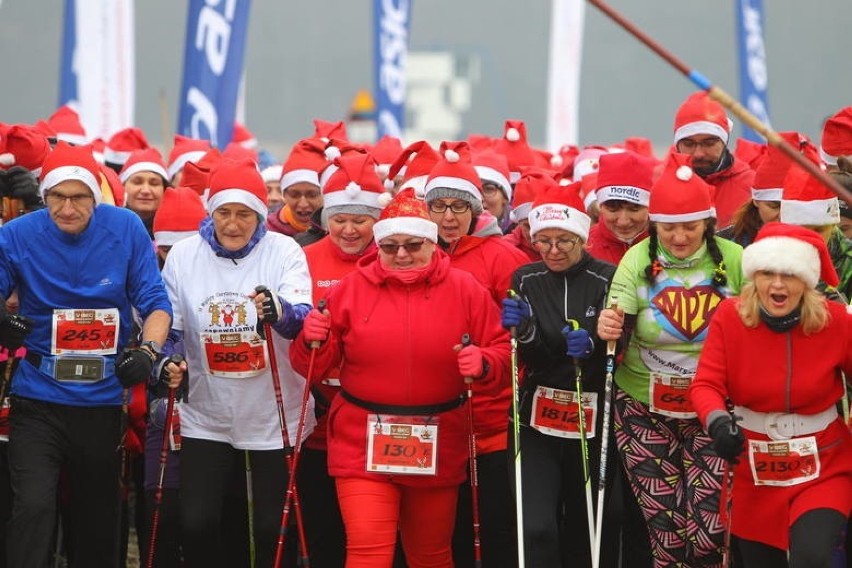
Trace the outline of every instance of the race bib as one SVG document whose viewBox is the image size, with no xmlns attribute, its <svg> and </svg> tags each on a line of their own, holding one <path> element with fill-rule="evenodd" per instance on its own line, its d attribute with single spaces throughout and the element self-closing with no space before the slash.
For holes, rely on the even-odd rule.
<svg viewBox="0 0 852 568">
<path fill-rule="evenodd" d="M 52 320 L 51 355 L 57 355 L 78 354 L 83 355 L 114 355 L 117 351 L 117 345 L 119 321 L 119 313 L 117 309 L 54 309 Z"/>
<path fill-rule="evenodd" d="M 533 400 L 531 415 L 531 426 L 542 433 L 552 436 L 575 439 L 580 439 L 579 424 L 579 407 L 575 392 L 540 386 L 538 386 Z M 597 393 L 583 393 L 582 397 L 585 429 L 586 438 L 593 438 L 595 434 L 595 428 L 597 413 Z"/>
<path fill-rule="evenodd" d="M 370 414 L 368 418 L 367 431 L 367 472 L 423 475 L 436 475 L 436 469 L 438 418 L 423 416 L 394 416 Z"/>
<path fill-rule="evenodd" d="M 686 376 L 682 377 L 652 372 L 650 376 L 650 387 L 649 398 L 651 411 L 666 416 L 681 419 L 688 419 L 697 417 L 688 395 L 688 390 L 693 376 Z"/>
<path fill-rule="evenodd" d="M 266 358 L 265 343 L 255 331 L 242 332 L 204 332 L 200 334 L 201 342 L 204 347 L 204 361 L 208 374 L 226 378 L 243 378 L 256 376 L 262 373 L 267 368 Z"/>
<path fill-rule="evenodd" d="M 749 461 L 755 485 L 776 486 L 792 486 L 819 478 L 820 468 L 820 463 L 815 436 L 809 436 L 785 441 L 749 441 Z"/>
</svg>

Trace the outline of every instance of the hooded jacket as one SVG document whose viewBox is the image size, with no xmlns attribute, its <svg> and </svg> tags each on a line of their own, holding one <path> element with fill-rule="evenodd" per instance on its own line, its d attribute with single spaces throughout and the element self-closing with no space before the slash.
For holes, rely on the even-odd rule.
<svg viewBox="0 0 852 568">
<path fill-rule="evenodd" d="M 636 236 L 628 243 L 618 238 L 606 225 L 601 219 L 591 227 L 589 238 L 587 242 L 586 249 L 590 255 L 602 261 L 610 263 L 617 266 L 628 249 L 632 246 L 648 237 L 648 230 L 644 230 Z"/>
<path fill-rule="evenodd" d="M 731 223 L 733 215 L 740 206 L 751 198 L 751 190 L 755 174 L 745 161 L 738 160 L 731 154 L 731 166 L 708 175 L 702 179 L 713 186 L 712 198 L 716 211 L 717 227 L 726 227 Z"/>
</svg>

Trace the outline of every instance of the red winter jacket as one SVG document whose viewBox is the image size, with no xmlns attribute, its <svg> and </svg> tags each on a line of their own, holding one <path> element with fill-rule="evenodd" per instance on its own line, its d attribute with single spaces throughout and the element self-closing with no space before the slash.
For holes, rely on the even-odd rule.
<svg viewBox="0 0 852 568">
<path fill-rule="evenodd" d="M 713 187 L 713 198 L 717 216 L 717 228 L 726 227 L 731 223 L 734 212 L 744 203 L 751 198 L 751 193 L 755 172 L 749 167 L 747 163 L 732 156 L 733 161 L 730 167 L 718 172 L 711 174 L 703 179 Z"/>
<path fill-rule="evenodd" d="M 341 389 L 359 399 L 382 405 L 420 406 L 450 402 L 465 391 L 454 348 L 464 333 L 469 333 L 473 343 L 481 347 L 489 368 L 485 377 L 476 381 L 486 392 L 503 389 L 509 382 L 508 362 L 509 348 L 508 336 L 501 326 L 499 311 L 486 291 L 468 274 L 451 268 L 448 257 L 438 249 L 429 267 L 411 284 L 402 283 L 395 272 L 384 269 L 374 253 L 359 261 L 357 270 L 332 288 L 328 296 L 328 307 L 332 320 L 330 338 L 316 351 L 315 376 L 322 377 L 339 364 Z M 328 439 L 329 473 L 336 477 L 359 477 L 420 486 L 449 486 L 464 481 L 467 456 L 467 409 L 461 406 L 439 414 L 436 476 L 392 475 L 366 472 L 367 419 L 371 413 L 339 395 L 333 402 L 329 415 Z M 294 369 L 303 374 L 307 371 L 309 351 L 301 337 L 291 344 L 290 355 Z"/>
<path fill-rule="evenodd" d="M 520 226 L 516 226 L 514 229 L 503 237 L 504 242 L 508 243 L 519 250 L 527 256 L 529 262 L 537 262 L 541 260 L 541 255 L 524 236 Z"/>
<path fill-rule="evenodd" d="M 635 237 L 631 243 L 627 243 L 617 237 L 606 225 L 601 219 L 591 227 L 588 240 L 585 248 L 589 253 L 593 257 L 618 266 L 623 256 L 632 245 L 639 242 L 648 237 L 648 232 L 645 230 Z"/>
<path fill-rule="evenodd" d="M 492 233 L 493 227 L 489 226 L 479 230 L 477 234 L 464 236 L 450 245 L 448 252 L 452 266 L 472 274 L 477 281 L 488 289 L 496 305 L 500 307 L 511 285 L 511 278 L 517 268 L 530 262 L 527 256 L 509 244 L 498 233 Z M 507 449 L 507 442 L 508 414 L 512 399 L 511 383 L 507 384 L 501 391 L 489 393 L 483 391 L 481 385 L 474 383 L 474 406 L 475 426 L 477 437 L 477 451 L 481 454 Z"/>
<path fill-rule="evenodd" d="M 698 417 L 705 426 L 712 411 L 725 411 L 725 398 L 729 397 L 734 404 L 757 412 L 815 414 L 830 408 L 844 395 L 841 371 L 852 374 L 852 317 L 842 304 L 827 302 L 830 318 L 826 329 L 806 336 L 799 325 L 785 333 L 773 332 L 762 322 L 755 328 L 746 328 L 737 312 L 738 298 L 728 298 L 721 303 L 714 314 L 690 391 L 690 396 Z M 818 479 L 788 487 L 755 486 L 748 456 L 748 445 L 735 470 L 732 522 L 734 535 L 787 549 L 789 527 L 802 513 L 826 506 L 848 515 L 852 506 L 852 437 L 842 418 L 838 418 L 824 430 L 815 434 L 821 467 Z M 769 441 L 767 435 L 744 429 L 746 439 Z M 769 521 L 754 523 L 753 511 L 764 511 Z"/>
<path fill-rule="evenodd" d="M 329 294 L 330 288 L 338 283 L 343 277 L 356 270 L 356 264 L 359 259 L 375 251 L 377 247 L 373 241 L 361 254 L 354 255 L 345 253 L 327 237 L 326 237 L 304 248 L 312 281 L 312 297 L 316 305 Z M 326 451 L 326 439 L 328 415 L 327 411 L 331 402 L 339 391 L 339 387 L 332 383 L 338 381 L 339 369 L 334 369 L 325 377 L 319 378 L 311 388 L 315 399 L 315 408 L 322 408 L 326 412 L 317 417 L 317 425 L 305 442 L 307 447 Z"/>
</svg>

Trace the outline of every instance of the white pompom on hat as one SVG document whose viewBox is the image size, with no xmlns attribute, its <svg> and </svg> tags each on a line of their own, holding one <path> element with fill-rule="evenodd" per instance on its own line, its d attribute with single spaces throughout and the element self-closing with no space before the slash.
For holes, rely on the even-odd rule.
<svg viewBox="0 0 852 568">
<path fill-rule="evenodd" d="M 376 162 L 370 155 L 355 152 L 334 159 L 335 171 L 323 186 L 323 220 L 332 215 L 342 213 L 367 214 L 377 219 L 380 212 L 388 203 L 391 199 L 390 194 L 384 191 L 384 187 L 376 172 Z"/>
<path fill-rule="evenodd" d="M 685 154 L 671 153 L 660 177 L 652 186 L 649 202 L 649 219 L 653 222 L 676 223 L 687 223 L 717 216 L 711 200 L 711 186 L 693 171 L 691 164 L 691 156 Z"/>
<path fill-rule="evenodd" d="M 745 248 L 742 257 L 742 270 L 747 279 L 752 279 L 756 271 L 766 271 L 793 275 L 799 278 L 810 288 L 815 288 L 820 280 L 831 286 L 838 286 L 839 280 L 825 242 L 821 235 L 814 231 L 803 227 L 775 222 L 771 222 L 764 225 L 759 231 L 753 243 Z"/>
<path fill-rule="evenodd" d="M 464 141 L 443 141 L 439 150 L 439 160 L 430 172 L 425 188 L 425 201 L 430 202 L 443 197 L 449 197 L 466 201 L 470 203 L 473 214 L 479 214 L 483 210 L 480 178 L 472 163 L 470 145 Z"/>
</svg>

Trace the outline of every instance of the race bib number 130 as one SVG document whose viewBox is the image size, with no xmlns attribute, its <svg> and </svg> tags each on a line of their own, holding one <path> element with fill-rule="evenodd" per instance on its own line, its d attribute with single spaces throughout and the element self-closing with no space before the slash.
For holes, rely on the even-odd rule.
<svg viewBox="0 0 852 568">
<path fill-rule="evenodd" d="M 367 472 L 425 475 L 436 475 L 436 465 L 438 425 L 436 417 L 406 416 L 393 416 L 370 414 L 368 418 L 367 431 Z"/>
</svg>

